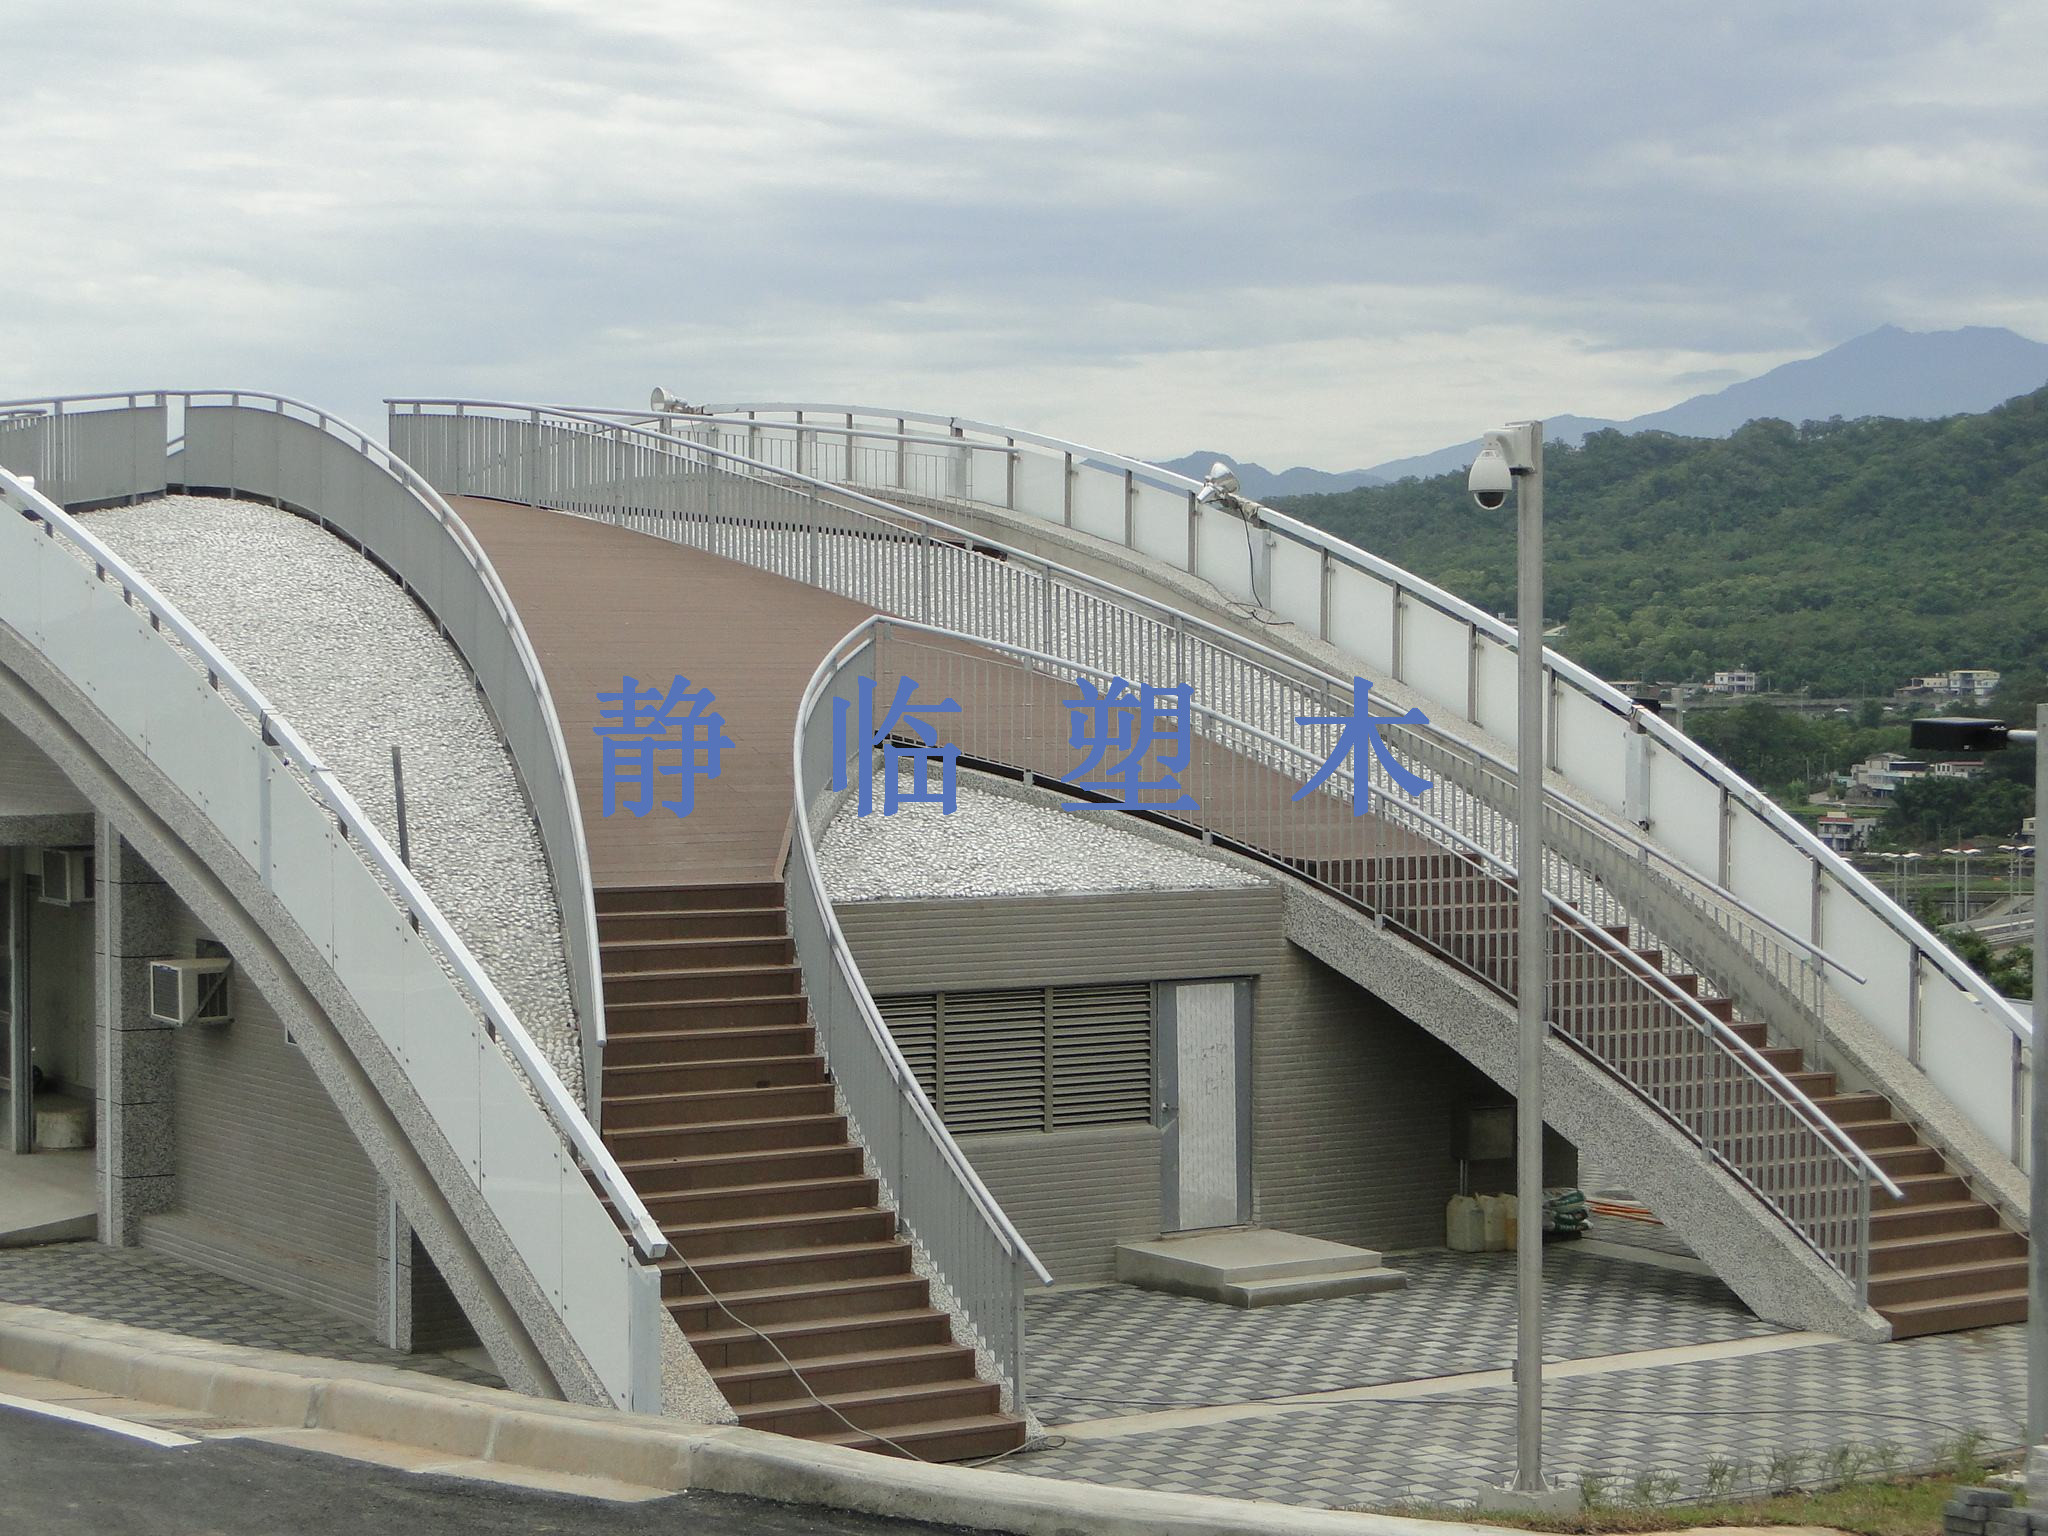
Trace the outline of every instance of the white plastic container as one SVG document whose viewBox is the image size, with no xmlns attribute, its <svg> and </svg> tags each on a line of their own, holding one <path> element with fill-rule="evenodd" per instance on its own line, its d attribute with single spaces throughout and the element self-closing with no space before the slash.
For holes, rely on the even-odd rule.
<svg viewBox="0 0 2048 1536">
<path fill-rule="evenodd" d="M 1456 1195 L 1449 1201 L 1446 1212 L 1446 1244 L 1453 1251 L 1468 1252 L 1483 1251 L 1486 1245 L 1485 1217 L 1479 1200 L 1467 1195 Z"/>
</svg>

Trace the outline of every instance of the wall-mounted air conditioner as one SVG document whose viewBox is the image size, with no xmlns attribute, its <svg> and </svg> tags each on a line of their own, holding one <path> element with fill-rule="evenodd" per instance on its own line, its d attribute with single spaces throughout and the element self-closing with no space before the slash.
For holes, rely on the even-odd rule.
<svg viewBox="0 0 2048 1536">
<path fill-rule="evenodd" d="M 155 1021 L 178 1026 L 189 1024 L 224 1024 L 231 1021 L 230 984 L 232 963 L 226 956 L 151 960 L 149 968 L 150 1017 Z"/>
<path fill-rule="evenodd" d="M 89 851 L 81 849 L 43 848 L 40 852 L 40 900 L 46 904 L 68 907 L 91 902 L 93 894 Z"/>
</svg>

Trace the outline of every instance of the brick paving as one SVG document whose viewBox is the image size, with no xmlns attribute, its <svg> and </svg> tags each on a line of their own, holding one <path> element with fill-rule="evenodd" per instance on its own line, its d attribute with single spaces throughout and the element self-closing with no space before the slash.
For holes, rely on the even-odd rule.
<svg viewBox="0 0 2048 1536">
<path fill-rule="evenodd" d="M 89 1241 L 0 1250 L 0 1301 L 37 1306 L 222 1343 L 401 1368 L 484 1385 L 502 1386 L 500 1378 L 439 1353 L 408 1354 L 387 1349 L 363 1330 L 334 1315 L 208 1271 L 145 1248 L 113 1248 Z"/>
<path fill-rule="evenodd" d="M 1507 1367 L 1513 1351 L 1512 1256 L 1432 1253 L 1390 1259 L 1412 1277 L 1407 1292 L 1253 1312 L 1112 1286 L 1033 1298 L 1029 1314 L 1035 1407 L 1050 1429 L 1050 1444 L 1001 1463 L 1010 1473 L 1343 1508 L 1468 1501 L 1481 1485 L 1506 1481 L 1515 1457 L 1515 1393 L 1505 1385 L 1333 1403 L 1258 1406 L 1261 1399 Z M 1701 1495 L 1717 1462 L 1739 1490 L 1777 1480 L 1822 1477 L 1832 1454 L 1926 1465 L 1962 1433 L 1981 1433 L 1996 1448 L 2024 1442 L 2024 1329 L 2008 1327 L 1884 1344 L 1818 1343 L 1737 1357 L 1615 1369 L 1550 1383 L 1546 1390 L 1546 1467 L 1563 1481 L 1596 1474 L 1622 1493 L 1648 1477 L 1663 1498 Z M 1713 1279 L 1554 1248 L 1548 1263 L 1548 1357 L 1575 1359 L 1776 1335 Z M 1112 1417 L 1219 1404 L 1248 1404 L 1239 1417 L 1106 1435 Z M 1060 1438 L 1059 1426 L 1093 1421 L 1093 1438 Z"/>
<path fill-rule="evenodd" d="M 1026 1327 L 1033 1407 L 1048 1425 L 1503 1368 L 1512 1352 L 1515 1322 L 1513 1253 L 1458 1254 L 1437 1249 L 1387 1260 L 1409 1278 L 1406 1290 L 1250 1311 L 1118 1285 L 1077 1289 L 1027 1298 Z M 1572 1359 L 1689 1344 L 1766 1336 L 1783 1331 L 1756 1318 L 1715 1278 L 1584 1255 L 1559 1244 L 1546 1253 L 1547 1354 Z"/>
</svg>

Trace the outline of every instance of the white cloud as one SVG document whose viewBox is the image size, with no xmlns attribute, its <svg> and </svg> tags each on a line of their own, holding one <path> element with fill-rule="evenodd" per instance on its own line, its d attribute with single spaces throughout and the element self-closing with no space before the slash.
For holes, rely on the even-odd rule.
<svg viewBox="0 0 2048 1536">
<path fill-rule="evenodd" d="M 170 380 L 283 388 L 367 417 L 385 392 L 465 389 L 507 397 L 636 396 L 657 376 L 697 394 L 848 395 L 1004 418 L 1148 453 L 1204 447 L 1338 467 L 1436 447 L 1503 413 L 1627 415 L 1674 402 L 1704 377 L 1752 372 L 1882 322 L 2048 329 L 2043 89 L 2030 7 L 1976 1 L 1931 9 L 1733 0 L 1709 13 L 1598 0 L 1541 23 L 1501 0 L 1454 8 L 1340 1 L 806 0 L 622 7 L 607 0 L 342 0 L 312 8 L 214 0 L 14 0 L 7 21 L 10 133 L 0 163 L 0 393 Z"/>
</svg>

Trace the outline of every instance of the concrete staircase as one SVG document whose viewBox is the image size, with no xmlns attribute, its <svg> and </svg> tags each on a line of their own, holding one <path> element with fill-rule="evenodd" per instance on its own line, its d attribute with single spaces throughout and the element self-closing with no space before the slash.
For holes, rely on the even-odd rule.
<svg viewBox="0 0 2048 1536">
<path fill-rule="evenodd" d="M 1902 1202 L 1874 1189 L 1871 1224 L 1869 1303 L 1901 1338 L 2023 1321 L 2027 1314 L 2027 1238 L 2008 1227 L 1879 1092 L 1844 1092 L 1833 1072 L 1810 1070 L 1799 1047 L 1772 1042 L 1763 1023 L 1737 1018 L 1732 999 L 1711 994 L 1697 974 L 1672 969 L 1660 949 L 1637 944 L 1625 925 L 1603 930 L 1627 951 L 1626 964 L 1663 975 L 1752 1046 L 1883 1168 L 1905 1194 Z M 1501 885 L 1474 876 L 1467 865 L 1432 854 L 1405 854 L 1404 881 L 1380 881 L 1370 860 L 1350 867 L 1350 887 L 1361 899 L 1371 891 L 1384 903 L 1388 889 L 1427 891 L 1428 904 L 1395 902 L 1388 925 L 1447 958 L 1498 992 L 1503 990 L 1500 957 L 1512 953 L 1513 900 L 1501 901 Z M 1666 1018 L 1639 1024 L 1629 1052 L 1634 1069 L 1675 1083 L 1681 1074 L 1654 1065 L 1671 1047 L 1658 1037 L 1686 1028 Z M 1553 976 L 1580 1005 L 1599 1008 L 1602 1002 L 1566 974 L 1569 963 L 1553 952 Z M 1341 884 L 1345 869 L 1326 866 L 1315 871 L 1326 883 Z M 1482 900 L 1481 885 L 1491 886 L 1490 901 Z"/>
<path fill-rule="evenodd" d="M 661 1264 L 664 1302 L 744 1426 L 929 1461 L 974 1460 L 1017 1448 L 1025 1439 L 1024 1421 L 1001 1411 L 997 1384 L 979 1379 L 973 1350 L 954 1341 L 950 1316 L 934 1307 L 891 1210 L 883 1208 L 835 1096 L 809 1017 L 779 884 L 600 889 L 596 893 L 608 1028 L 603 1085 L 602 1139 L 664 1231 L 673 1252 Z"/>
</svg>

